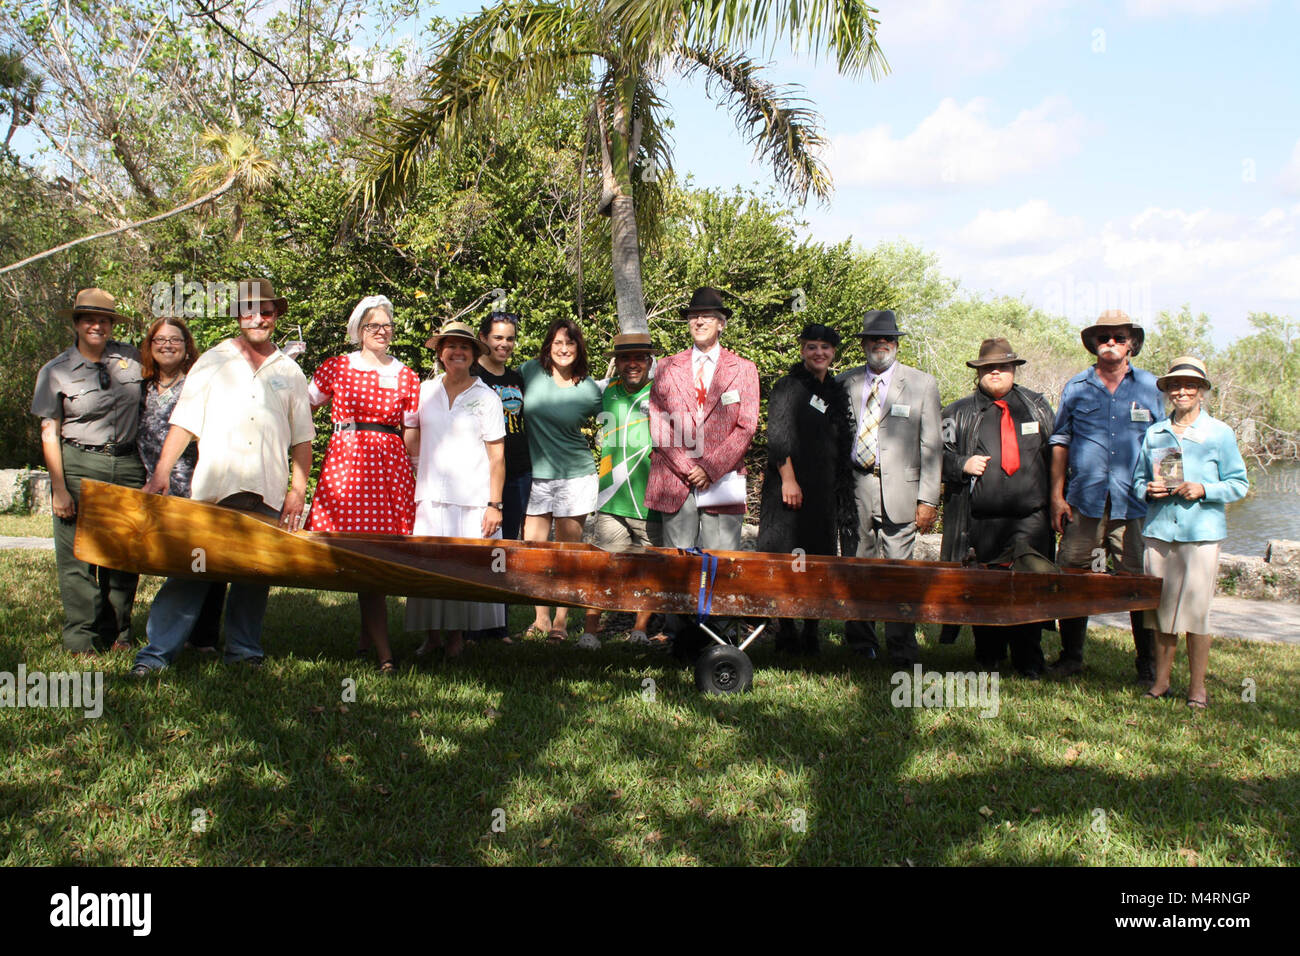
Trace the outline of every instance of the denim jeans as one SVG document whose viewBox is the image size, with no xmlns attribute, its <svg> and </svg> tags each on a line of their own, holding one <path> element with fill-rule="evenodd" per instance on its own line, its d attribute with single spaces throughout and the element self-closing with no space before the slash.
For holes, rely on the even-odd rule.
<svg viewBox="0 0 1300 956">
<path fill-rule="evenodd" d="M 135 662 L 156 670 L 171 664 L 184 646 L 201 614 L 212 582 L 202 579 L 168 578 L 153 601 L 146 627 L 147 644 L 136 656 Z M 229 586 L 225 609 L 226 645 L 224 659 L 228 663 L 264 657 L 260 639 L 270 586 L 232 582 Z M 256 510 L 271 517 L 279 513 L 264 505 L 250 508 L 247 494 L 218 503 L 227 506 L 236 499 L 242 510 Z"/>
</svg>

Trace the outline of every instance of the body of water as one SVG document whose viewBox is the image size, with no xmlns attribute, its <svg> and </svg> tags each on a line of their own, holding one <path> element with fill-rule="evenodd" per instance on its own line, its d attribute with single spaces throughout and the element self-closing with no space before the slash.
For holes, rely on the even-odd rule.
<svg viewBox="0 0 1300 956">
<path fill-rule="evenodd" d="M 1244 556 L 1262 557 L 1269 539 L 1300 540 L 1300 462 L 1275 462 L 1266 470 L 1252 466 L 1250 470 L 1251 492 L 1246 500 L 1227 505 L 1227 535 L 1222 552 Z"/>
</svg>

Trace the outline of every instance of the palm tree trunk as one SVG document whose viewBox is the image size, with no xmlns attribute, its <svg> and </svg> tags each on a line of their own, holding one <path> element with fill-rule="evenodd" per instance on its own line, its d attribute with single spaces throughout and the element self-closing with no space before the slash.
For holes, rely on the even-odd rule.
<svg viewBox="0 0 1300 956">
<path fill-rule="evenodd" d="M 607 124 L 602 110 L 602 171 L 605 192 L 613 196 L 610 206 L 612 247 L 611 260 L 620 332 L 648 332 L 641 270 L 639 241 L 631 177 L 632 162 L 629 153 L 629 133 L 631 125 L 631 99 L 629 93 L 635 89 L 635 81 L 624 81 L 619 84 L 619 94 Z"/>
<path fill-rule="evenodd" d="M 216 199 L 230 189 L 236 182 L 236 172 L 231 172 L 224 182 L 213 190 L 185 204 L 149 218 L 67 242 L 7 266 L 0 268 L 0 276 L 84 243 L 98 239 L 105 238 L 161 221 Z"/>
</svg>

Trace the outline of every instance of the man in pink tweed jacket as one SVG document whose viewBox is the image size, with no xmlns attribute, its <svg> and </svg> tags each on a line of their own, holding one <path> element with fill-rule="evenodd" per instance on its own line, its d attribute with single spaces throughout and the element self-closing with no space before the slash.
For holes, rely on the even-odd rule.
<svg viewBox="0 0 1300 956">
<path fill-rule="evenodd" d="M 732 313 L 716 289 L 698 288 L 681 316 L 690 324 L 694 347 L 662 360 L 658 365 L 650 398 L 651 429 L 654 446 L 645 505 L 662 513 L 665 548 L 702 548 L 706 550 L 739 550 L 744 511 L 744 456 L 758 427 L 759 383 L 756 365 L 719 346 L 719 337 Z"/>
</svg>

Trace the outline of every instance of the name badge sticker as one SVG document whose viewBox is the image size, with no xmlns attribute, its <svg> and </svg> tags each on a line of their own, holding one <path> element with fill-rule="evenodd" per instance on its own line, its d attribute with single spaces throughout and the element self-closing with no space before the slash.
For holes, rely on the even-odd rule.
<svg viewBox="0 0 1300 956">
<path fill-rule="evenodd" d="M 732 390 L 721 393 L 721 402 L 723 406 L 740 403 L 740 396 L 738 391 Z"/>
<path fill-rule="evenodd" d="M 1150 423 L 1153 418 L 1149 409 L 1133 406 L 1130 412 L 1132 422 Z"/>
<path fill-rule="evenodd" d="M 1030 422 L 1025 422 L 1021 424 L 1021 435 L 1038 434 L 1039 432 L 1039 422 L 1035 421 Z"/>
<path fill-rule="evenodd" d="M 289 383 L 285 380 L 280 378 L 272 378 L 270 381 L 271 388 L 275 391 L 280 391 L 289 387 Z"/>
<path fill-rule="evenodd" d="M 382 374 L 378 376 L 378 386 L 383 389 L 394 390 L 398 388 L 398 379 L 397 375 L 384 375 Z"/>
<path fill-rule="evenodd" d="M 818 396 L 815 395 L 810 398 L 809 405 L 819 412 L 825 413 L 827 406 L 825 402 Z"/>
<path fill-rule="evenodd" d="M 902 404 L 893 404 L 890 409 L 890 417 L 910 418 L 910 405 Z"/>
<path fill-rule="evenodd" d="M 1194 427 L 1188 427 L 1181 437 L 1183 440 L 1195 443 L 1201 443 L 1202 439 L 1201 433 Z"/>
</svg>

